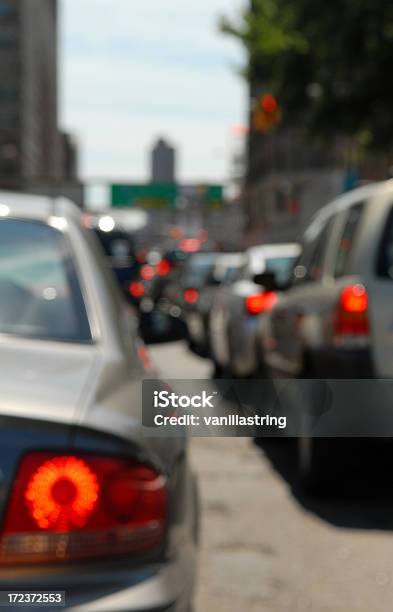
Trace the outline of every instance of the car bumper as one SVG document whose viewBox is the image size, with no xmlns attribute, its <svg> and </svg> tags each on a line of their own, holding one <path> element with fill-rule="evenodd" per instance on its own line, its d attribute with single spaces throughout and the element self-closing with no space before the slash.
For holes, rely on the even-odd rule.
<svg viewBox="0 0 393 612">
<path fill-rule="evenodd" d="M 116 564 L 98 568 L 92 566 L 88 569 L 76 566 L 66 574 L 56 571 L 52 573 L 44 571 L 38 576 L 21 578 L 16 572 L 8 578 L 1 576 L 0 590 L 25 591 L 65 591 L 66 605 L 64 609 L 75 612 L 187 612 L 191 601 L 194 587 L 195 559 L 194 552 L 183 556 L 177 561 L 130 570 Z"/>
<path fill-rule="evenodd" d="M 140 582 L 130 585 L 125 584 L 113 592 L 109 589 L 95 596 L 91 593 L 88 600 L 75 593 L 68 597 L 67 609 L 73 612 L 105 612 L 109 611 L 150 612 L 187 612 L 192 597 L 193 585 L 191 581 L 184 583 L 180 582 L 184 577 L 184 567 L 182 571 L 176 564 L 170 564 L 150 575 L 140 576 Z"/>
</svg>

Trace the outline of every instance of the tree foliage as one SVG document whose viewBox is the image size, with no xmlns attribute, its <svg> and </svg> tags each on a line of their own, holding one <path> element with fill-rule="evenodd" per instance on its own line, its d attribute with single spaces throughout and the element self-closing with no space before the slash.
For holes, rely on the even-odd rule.
<svg viewBox="0 0 393 612">
<path fill-rule="evenodd" d="M 347 135 L 362 145 L 381 151 L 388 151 L 393 143 L 393 3 L 382 0 L 268 0 L 252 0 L 252 9 L 245 14 L 239 24 L 233 24 L 224 19 L 221 25 L 224 32 L 240 37 L 248 52 L 247 75 L 251 82 L 273 92 L 279 100 L 284 112 L 286 123 L 306 127 L 313 136 L 327 140 L 338 134 Z"/>
</svg>

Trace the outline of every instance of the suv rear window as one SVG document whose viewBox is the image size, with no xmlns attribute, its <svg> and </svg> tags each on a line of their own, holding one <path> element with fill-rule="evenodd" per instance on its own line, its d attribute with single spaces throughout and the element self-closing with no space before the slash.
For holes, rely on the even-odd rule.
<svg viewBox="0 0 393 612">
<path fill-rule="evenodd" d="M 86 311 L 72 258 L 65 238 L 59 231 L 43 223 L 27 220 L 7 220 L 0 220 L 0 334 L 11 334 L 26 337 L 78 342 L 91 342 L 91 336 Z"/>
<path fill-rule="evenodd" d="M 389 214 L 382 240 L 377 265 L 377 272 L 378 276 L 391 279 L 393 280 L 393 207 Z"/>
<path fill-rule="evenodd" d="M 338 278 L 343 276 L 349 272 L 349 265 L 354 243 L 364 207 L 364 203 L 362 202 L 351 207 L 348 213 L 342 235 L 338 245 L 334 271 L 334 276 Z"/>
<path fill-rule="evenodd" d="M 321 279 L 323 272 L 323 267 L 326 251 L 331 235 L 331 231 L 335 218 L 331 216 L 322 223 L 318 228 L 317 232 L 312 234 L 312 238 L 309 238 L 307 229 L 302 247 L 302 253 L 294 270 L 294 274 L 297 284 L 308 282 L 316 282 Z"/>
</svg>

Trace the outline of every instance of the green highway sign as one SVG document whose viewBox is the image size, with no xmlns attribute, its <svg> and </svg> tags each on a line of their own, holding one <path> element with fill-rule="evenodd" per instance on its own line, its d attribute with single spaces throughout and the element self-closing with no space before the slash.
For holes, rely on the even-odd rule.
<svg viewBox="0 0 393 612">
<path fill-rule="evenodd" d="M 183 186 L 179 186 L 174 183 L 153 183 L 149 184 L 111 184 L 111 206 L 115 208 L 126 208 L 133 207 L 157 209 L 160 208 L 175 208 L 177 199 L 179 198 L 185 198 L 191 203 L 198 203 L 203 206 L 211 208 L 221 207 L 224 202 L 224 191 L 222 185 L 202 184 Z"/>
<path fill-rule="evenodd" d="M 205 196 L 207 204 L 212 207 L 218 207 L 222 205 L 224 200 L 223 185 L 208 185 L 206 188 L 206 196 Z"/>
<path fill-rule="evenodd" d="M 156 183 L 158 184 L 113 184 L 111 187 L 111 197 L 112 207 L 119 208 L 131 207 L 152 208 L 174 208 L 178 192 L 178 188 L 176 184 Z"/>
</svg>

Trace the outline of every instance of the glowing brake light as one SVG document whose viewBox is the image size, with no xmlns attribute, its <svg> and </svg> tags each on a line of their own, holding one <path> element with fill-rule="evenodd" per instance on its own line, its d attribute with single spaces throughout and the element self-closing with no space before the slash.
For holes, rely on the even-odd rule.
<svg viewBox="0 0 393 612">
<path fill-rule="evenodd" d="M 154 267 L 151 266 L 146 264 L 147 265 L 142 266 L 140 270 L 140 276 L 143 280 L 148 281 L 152 280 L 155 276 L 155 272 Z"/>
<path fill-rule="evenodd" d="M 169 261 L 165 259 L 163 259 L 157 264 L 156 269 L 158 275 L 162 277 L 168 275 L 171 270 L 171 265 Z"/>
<path fill-rule="evenodd" d="M 194 288 L 189 288 L 185 290 L 183 295 L 184 301 L 191 305 L 195 304 L 198 301 L 199 297 L 199 292 Z"/>
<path fill-rule="evenodd" d="M 199 251 L 201 246 L 201 241 L 195 238 L 190 238 L 188 239 L 183 239 L 180 243 L 179 247 L 183 252 L 188 253 L 194 253 Z"/>
<path fill-rule="evenodd" d="M 368 309 L 369 303 L 367 291 L 364 286 L 360 284 L 348 286 L 342 290 L 336 312 L 334 324 L 335 344 L 341 344 L 349 339 L 357 340 L 362 339 L 367 341 L 370 331 L 369 326 Z"/>
<path fill-rule="evenodd" d="M 41 529 L 52 529 L 56 531 L 68 531 L 71 527 L 83 528 L 94 509 L 98 500 L 99 486 L 96 476 L 85 462 L 74 457 L 57 457 L 42 464 L 33 474 L 27 486 L 24 497 L 31 516 Z"/>
<path fill-rule="evenodd" d="M 340 298 L 340 304 L 342 308 L 345 312 L 354 313 L 363 313 L 367 311 L 368 305 L 368 296 L 365 287 L 359 284 L 352 286 L 346 287 L 342 292 Z"/>
<path fill-rule="evenodd" d="M 248 296 L 245 300 L 245 307 L 249 314 L 260 314 L 272 310 L 277 301 L 277 294 L 272 291 L 262 293 Z"/>
<path fill-rule="evenodd" d="M 167 517 L 167 494 L 166 479 L 152 468 L 132 460 L 86 455 L 65 455 L 43 452 L 34 452 L 26 455 L 20 464 L 11 493 L 0 538 L 0 565 L 43 563 L 129 554 L 158 548 L 162 545 Z"/>
<path fill-rule="evenodd" d="M 129 292 L 132 297 L 138 298 L 143 297 L 145 293 L 145 289 L 143 283 L 136 281 L 129 284 Z"/>
</svg>

